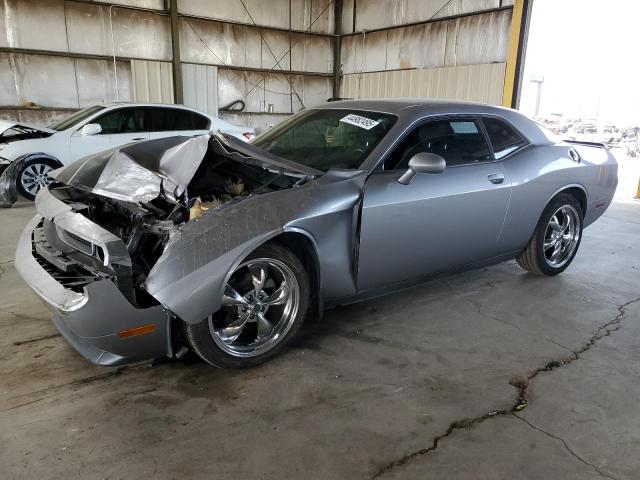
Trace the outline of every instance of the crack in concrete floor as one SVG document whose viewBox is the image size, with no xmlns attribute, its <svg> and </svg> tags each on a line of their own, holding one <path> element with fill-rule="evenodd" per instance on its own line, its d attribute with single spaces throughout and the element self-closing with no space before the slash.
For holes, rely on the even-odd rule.
<svg viewBox="0 0 640 480">
<path fill-rule="evenodd" d="M 602 476 L 614 480 L 618 479 L 602 471 L 576 454 L 563 439 L 538 428 L 517 414 L 527 406 L 532 381 L 541 373 L 549 372 L 578 360 L 582 354 L 589 350 L 601 340 L 622 328 L 622 320 L 629 305 L 640 302 L 640 296 L 617 306 L 618 313 L 613 319 L 600 326 L 585 344 L 577 350 L 567 349 L 573 352 L 572 357 L 552 361 L 535 370 L 523 378 L 515 378 L 509 383 L 518 390 L 517 400 L 510 409 L 497 409 L 476 417 L 457 420 L 451 423 L 445 432 L 434 438 L 430 446 L 412 452 L 399 459 L 388 463 L 379 469 L 371 478 L 376 479 L 381 477 L 392 471 L 409 463 L 415 459 L 429 454 L 438 449 L 440 441 L 448 437 L 458 430 L 471 428 L 489 419 L 502 416 L 511 416 L 523 421 L 533 428 L 563 443 L 568 452 L 583 463 L 589 466 Z"/>
<path fill-rule="evenodd" d="M 564 439 L 558 436 L 544 430 L 536 426 L 529 421 L 513 412 L 512 416 L 523 422 L 531 428 L 546 435 L 547 436 L 555 440 L 561 442 L 567 452 L 578 460 L 585 465 L 593 469 L 595 472 L 604 477 L 613 480 L 619 480 L 618 478 L 606 473 L 602 471 L 595 465 L 589 462 L 576 453 L 568 444 Z"/>
</svg>

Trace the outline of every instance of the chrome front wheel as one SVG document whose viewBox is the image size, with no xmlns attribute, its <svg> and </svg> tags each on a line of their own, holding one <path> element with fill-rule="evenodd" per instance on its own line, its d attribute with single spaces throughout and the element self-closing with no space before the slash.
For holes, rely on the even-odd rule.
<svg viewBox="0 0 640 480">
<path fill-rule="evenodd" d="M 306 317 L 310 295 L 308 274 L 301 260 L 288 249 L 278 243 L 270 243 L 260 247 L 239 264 L 228 279 L 220 300 L 221 308 L 199 323 L 183 325 L 184 336 L 192 350 L 212 365 L 224 368 L 239 368 L 257 365 L 277 355 L 299 331 Z"/>
<path fill-rule="evenodd" d="M 224 351 L 231 355 L 239 357 L 250 357 L 259 355 L 274 347 L 286 334 L 291 327 L 298 311 L 300 299 L 298 282 L 293 272 L 284 262 L 271 258 L 256 258 L 243 263 L 234 272 L 226 286 L 222 301 L 223 309 L 219 318 L 209 317 L 209 325 L 215 342 Z"/>
</svg>

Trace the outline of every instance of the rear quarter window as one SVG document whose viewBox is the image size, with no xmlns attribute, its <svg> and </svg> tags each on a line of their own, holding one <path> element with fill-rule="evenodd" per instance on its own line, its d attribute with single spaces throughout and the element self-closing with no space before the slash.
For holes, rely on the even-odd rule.
<svg viewBox="0 0 640 480">
<path fill-rule="evenodd" d="M 210 122 L 209 119 L 197 113 L 177 108 L 162 108 L 154 107 L 148 109 L 154 132 L 175 131 L 208 130 Z"/>
<path fill-rule="evenodd" d="M 490 140 L 493 146 L 494 154 L 496 159 L 501 159 L 505 157 L 526 145 L 526 141 L 515 129 L 505 122 L 496 118 L 483 118 L 483 122 L 487 131 Z"/>
</svg>

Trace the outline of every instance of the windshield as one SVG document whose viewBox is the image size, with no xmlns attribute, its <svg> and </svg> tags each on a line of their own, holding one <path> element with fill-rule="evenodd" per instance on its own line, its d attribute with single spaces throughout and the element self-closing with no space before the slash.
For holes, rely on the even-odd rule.
<svg viewBox="0 0 640 480">
<path fill-rule="evenodd" d="M 301 112 L 254 140 L 253 144 L 273 154 L 325 172 L 333 168 L 344 169 L 358 168 L 367 156 L 386 134 L 395 122 L 397 117 L 386 113 L 340 109 L 314 109 Z"/>
<path fill-rule="evenodd" d="M 78 111 L 62 120 L 51 125 L 50 128 L 55 130 L 60 131 L 66 130 L 96 113 L 106 108 L 102 106 L 91 106 Z"/>
</svg>

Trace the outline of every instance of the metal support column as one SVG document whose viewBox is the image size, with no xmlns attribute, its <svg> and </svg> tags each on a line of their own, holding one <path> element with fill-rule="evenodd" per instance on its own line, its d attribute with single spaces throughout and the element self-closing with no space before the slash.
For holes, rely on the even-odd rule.
<svg viewBox="0 0 640 480">
<path fill-rule="evenodd" d="M 511 108 L 517 108 L 519 104 L 523 70 L 524 70 L 525 56 L 533 0 L 515 0 L 513 8 L 512 21 L 508 47 L 502 105 Z"/>
<path fill-rule="evenodd" d="M 177 6 L 178 0 L 165 0 L 165 4 L 170 15 L 170 27 L 172 46 L 172 62 L 173 78 L 174 100 L 176 104 L 183 104 L 183 92 L 182 69 L 180 51 L 179 24 L 178 10 Z"/>
<path fill-rule="evenodd" d="M 334 0 L 334 26 L 333 49 L 333 88 L 332 95 L 333 99 L 338 99 L 340 95 L 341 59 L 342 12 L 343 4 L 342 0 Z"/>
</svg>

